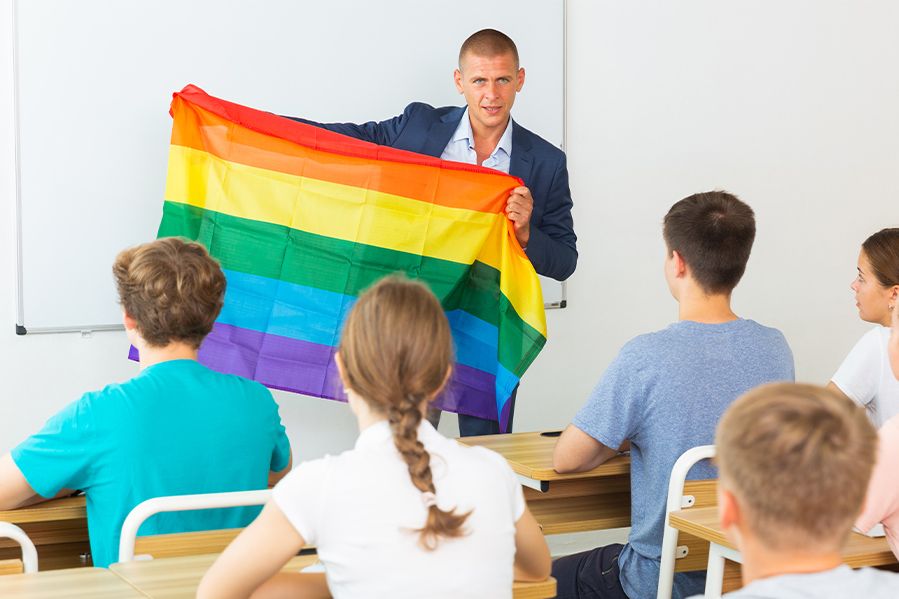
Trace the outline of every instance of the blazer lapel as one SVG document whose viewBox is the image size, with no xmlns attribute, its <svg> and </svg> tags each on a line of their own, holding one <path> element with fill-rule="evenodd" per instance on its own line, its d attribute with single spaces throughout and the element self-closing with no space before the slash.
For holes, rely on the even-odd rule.
<svg viewBox="0 0 899 599">
<path fill-rule="evenodd" d="M 527 135 L 525 130 L 516 123 L 513 118 L 512 147 L 512 153 L 510 159 L 510 167 L 509 174 L 523 180 L 527 186 L 530 177 L 532 161 L 531 148 L 531 142 Z"/>
<path fill-rule="evenodd" d="M 458 125 L 464 112 L 464 108 L 461 107 L 449 112 L 431 125 L 425 138 L 421 151 L 422 154 L 433 156 L 439 158 L 442 154 Z"/>
</svg>

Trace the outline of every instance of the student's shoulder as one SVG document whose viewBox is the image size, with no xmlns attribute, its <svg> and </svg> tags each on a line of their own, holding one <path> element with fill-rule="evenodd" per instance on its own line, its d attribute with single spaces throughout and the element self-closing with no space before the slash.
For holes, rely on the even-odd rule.
<svg viewBox="0 0 899 599">
<path fill-rule="evenodd" d="M 755 320 L 750 318 L 744 318 L 739 320 L 743 325 L 761 335 L 766 335 L 783 338 L 784 336 L 780 329 L 762 324 Z"/>
<path fill-rule="evenodd" d="M 676 323 L 663 329 L 638 335 L 632 338 L 623 345 L 619 352 L 619 360 L 632 361 L 639 361 L 646 360 L 656 352 L 664 351 L 673 344 L 679 343 L 679 337 L 676 327 Z"/>
<path fill-rule="evenodd" d="M 225 393 L 230 393 L 242 397 L 250 397 L 254 399 L 267 399 L 273 401 L 272 395 L 270 390 L 262 384 L 258 382 L 240 375 L 215 371 L 203 365 L 200 365 L 200 370 L 198 374 L 198 378 L 206 379 L 206 384 L 211 387 L 214 386 L 220 389 Z"/>
</svg>

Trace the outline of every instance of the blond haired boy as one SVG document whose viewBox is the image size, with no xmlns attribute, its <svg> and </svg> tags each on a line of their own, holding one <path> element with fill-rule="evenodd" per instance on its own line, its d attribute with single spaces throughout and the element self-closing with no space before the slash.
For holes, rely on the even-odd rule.
<svg viewBox="0 0 899 599">
<path fill-rule="evenodd" d="M 223 304 L 226 281 L 222 270 L 201 245 L 168 237 L 120 252 L 113 266 L 127 337 L 140 353 L 140 373 L 132 379 L 86 394 L 49 419 L 41 431 L 31 436 L 0 459 L 0 509 L 11 509 L 82 489 L 85 493 L 93 565 L 104 567 L 117 560 L 120 529 L 127 514 L 141 501 L 159 496 L 260 489 L 288 472 L 290 447 L 272 394 L 259 383 L 209 370 L 197 361 L 199 346 L 210 330 Z M 140 535 L 240 527 L 252 521 L 259 508 L 157 514 L 142 525 Z"/>
<path fill-rule="evenodd" d="M 877 434 L 861 407 L 827 389 L 813 385 L 780 383 L 762 386 L 741 396 L 727 411 L 717 427 L 716 444 L 719 469 L 719 514 L 721 525 L 743 555 L 743 588 L 725 596 L 731 599 L 849 598 L 882 599 L 899 597 L 899 574 L 866 568 L 854 570 L 842 563 L 841 549 L 862 506 L 877 447 Z"/>
</svg>

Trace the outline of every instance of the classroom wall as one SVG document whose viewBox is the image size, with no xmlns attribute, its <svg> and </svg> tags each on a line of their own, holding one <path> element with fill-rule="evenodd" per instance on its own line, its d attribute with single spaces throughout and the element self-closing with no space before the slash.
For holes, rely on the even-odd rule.
<svg viewBox="0 0 899 599">
<path fill-rule="evenodd" d="M 549 343 L 523 382 L 516 414 L 516 431 L 564 427 L 623 343 L 636 334 L 663 327 L 678 315 L 662 278 L 661 218 L 673 202 L 693 192 L 722 187 L 739 195 L 756 209 L 759 231 L 748 271 L 733 300 L 739 314 L 782 329 L 793 347 L 799 379 L 825 382 L 866 325 L 858 321 L 850 290 L 858 246 L 868 234 L 884 226 L 899 226 L 899 111 L 899 37 L 899 6 L 889 0 L 805 0 L 726 3 L 710 0 L 652 1 L 568 0 L 567 142 L 580 254 L 579 269 L 568 285 L 569 308 L 548 312 Z M 0 451 L 8 449 L 82 391 L 133 376 L 137 367 L 125 359 L 127 344 L 122 333 L 15 337 L 15 296 L 14 196 L 12 165 L 9 0 L 0 0 L 0 171 L 0 435 Z M 350 447 L 356 431 L 345 405 L 277 392 L 277 396 L 299 460 Z M 455 430 L 452 417 L 440 424 L 447 433 Z"/>
</svg>

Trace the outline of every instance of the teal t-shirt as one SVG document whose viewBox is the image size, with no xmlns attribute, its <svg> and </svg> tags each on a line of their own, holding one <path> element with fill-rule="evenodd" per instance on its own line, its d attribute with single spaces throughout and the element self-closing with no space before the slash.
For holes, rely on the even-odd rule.
<svg viewBox="0 0 899 599">
<path fill-rule="evenodd" d="M 269 470 L 281 471 L 289 464 L 289 443 L 274 400 L 266 387 L 241 377 L 217 373 L 193 360 L 174 360 L 150 366 L 130 381 L 87 393 L 47 421 L 43 429 L 13 449 L 12 457 L 32 488 L 43 497 L 52 497 L 65 487 L 85 491 L 90 542 L 94 565 L 104 567 L 117 561 L 121 525 L 132 508 L 146 499 L 162 496 L 261 489 L 266 488 Z M 140 527 L 139 535 L 244 527 L 259 513 L 259 507 L 165 513 L 151 517 Z"/>
</svg>

